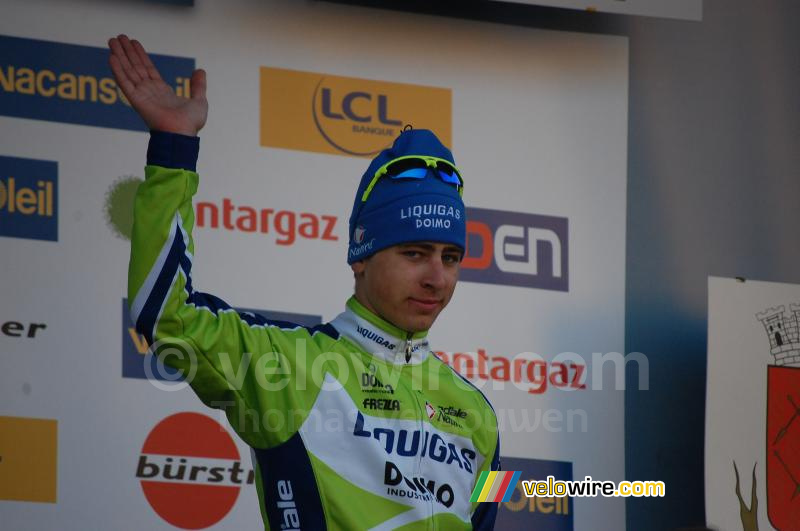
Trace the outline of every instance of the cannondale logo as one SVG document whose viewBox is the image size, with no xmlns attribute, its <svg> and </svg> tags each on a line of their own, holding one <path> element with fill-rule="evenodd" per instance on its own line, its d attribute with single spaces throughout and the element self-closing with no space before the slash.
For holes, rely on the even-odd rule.
<svg viewBox="0 0 800 531">
<path fill-rule="evenodd" d="M 365 235 L 366 229 L 362 226 L 357 226 L 355 230 L 354 229 L 354 234 L 353 239 L 356 244 L 360 244 L 363 243 Z"/>
<path fill-rule="evenodd" d="M 426 401 L 426 412 L 429 418 L 429 419 L 433 419 L 435 417 L 436 413 L 436 409 L 433 405 Z"/>
</svg>

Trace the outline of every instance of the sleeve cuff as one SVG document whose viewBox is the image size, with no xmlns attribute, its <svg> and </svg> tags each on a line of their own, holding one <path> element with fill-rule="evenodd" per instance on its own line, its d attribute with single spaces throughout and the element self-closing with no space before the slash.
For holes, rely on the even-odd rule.
<svg viewBox="0 0 800 531">
<path fill-rule="evenodd" d="M 181 134 L 152 130 L 147 151 L 147 164 L 168 168 L 183 169 L 195 172 L 199 150 L 199 137 L 186 136 Z"/>
</svg>

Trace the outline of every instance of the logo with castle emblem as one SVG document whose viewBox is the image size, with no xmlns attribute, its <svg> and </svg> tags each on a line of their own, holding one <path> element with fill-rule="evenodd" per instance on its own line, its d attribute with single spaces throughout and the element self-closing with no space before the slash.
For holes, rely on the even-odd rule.
<svg viewBox="0 0 800 531">
<path fill-rule="evenodd" d="M 756 318 L 764 325 L 769 341 L 773 364 L 767 366 L 766 478 L 767 488 L 767 512 L 770 523 L 777 529 L 797 529 L 797 524 L 800 520 L 800 434 L 800 327 L 800 304 L 790 304 L 790 313 L 782 306 L 771 308 L 756 314 Z M 739 486 L 739 473 L 734 461 L 736 476 L 736 493 L 739 500 L 743 528 L 747 531 L 754 531 L 758 529 L 757 517 L 756 470 L 754 466 L 750 507 L 742 498 Z"/>
</svg>

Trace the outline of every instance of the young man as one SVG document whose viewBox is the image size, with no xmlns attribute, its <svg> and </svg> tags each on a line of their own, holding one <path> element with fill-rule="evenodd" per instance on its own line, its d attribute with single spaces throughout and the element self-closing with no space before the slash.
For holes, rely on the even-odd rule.
<svg viewBox="0 0 800 531">
<path fill-rule="evenodd" d="M 191 282 L 193 209 L 191 201 L 199 183 L 195 168 L 199 144 L 197 134 L 206 121 L 205 72 L 196 70 L 191 79 L 191 98 L 179 98 L 162 80 L 140 44 L 122 35 L 109 41 L 111 69 L 124 94 L 151 129 L 146 178 L 137 193 L 129 275 L 129 298 L 133 319 L 157 356 L 182 371 L 204 404 L 224 409 L 232 427 L 252 448 L 260 506 L 266 529 L 492 529 L 496 513 L 496 503 L 470 503 L 470 496 L 482 471 L 499 469 L 499 441 L 496 416 L 480 392 L 432 354 L 425 334 L 453 294 L 465 245 L 465 212 L 461 196 L 463 184 L 449 152 L 429 130 L 407 130 L 373 160 L 360 182 L 351 215 L 348 261 L 355 275 L 355 291 L 344 312 L 329 323 L 311 328 L 238 313 L 218 298 L 194 290 Z"/>
</svg>

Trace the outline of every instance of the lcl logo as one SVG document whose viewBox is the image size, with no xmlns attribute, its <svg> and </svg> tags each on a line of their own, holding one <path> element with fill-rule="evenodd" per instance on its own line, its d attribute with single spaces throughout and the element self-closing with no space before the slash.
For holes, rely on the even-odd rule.
<svg viewBox="0 0 800 531">
<path fill-rule="evenodd" d="M 467 208 L 467 248 L 460 272 L 460 280 L 562 291 L 569 291 L 568 234 L 568 218 L 476 208 Z"/>
<path fill-rule="evenodd" d="M 322 114 L 328 118 L 342 120 L 346 118 L 354 122 L 367 123 L 373 121 L 373 116 L 368 112 L 365 114 L 360 114 L 356 111 L 356 107 L 360 107 L 365 110 L 374 105 L 377 116 L 378 122 L 384 125 L 393 126 L 398 126 L 402 125 L 402 120 L 388 118 L 388 96 L 383 94 L 377 94 L 373 104 L 373 94 L 361 91 L 354 91 L 346 93 L 342 96 L 340 105 L 341 113 L 337 112 L 332 105 L 332 92 L 330 88 L 322 88 L 321 93 L 321 98 Z"/>
</svg>

